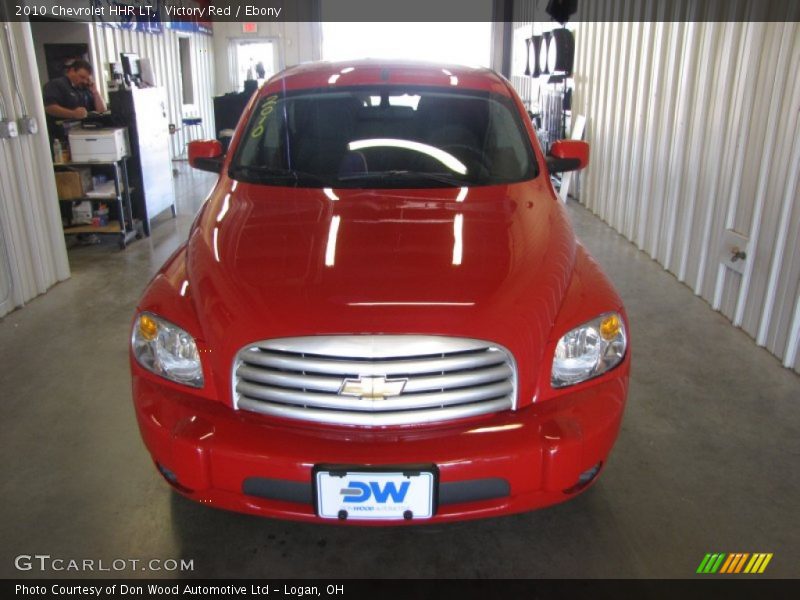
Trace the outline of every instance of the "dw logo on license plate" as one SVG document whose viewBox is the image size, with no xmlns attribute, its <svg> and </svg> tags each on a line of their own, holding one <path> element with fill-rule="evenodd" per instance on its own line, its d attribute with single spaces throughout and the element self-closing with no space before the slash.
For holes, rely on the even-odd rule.
<svg viewBox="0 0 800 600">
<path fill-rule="evenodd" d="M 433 472 L 382 472 L 354 471 L 340 472 L 319 470 L 316 474 L 317 510 L 322 518 L 397 520 L 430 518 L 433 514 L 433 497 L 435 486 L 435 480 Z"/>
</svg>

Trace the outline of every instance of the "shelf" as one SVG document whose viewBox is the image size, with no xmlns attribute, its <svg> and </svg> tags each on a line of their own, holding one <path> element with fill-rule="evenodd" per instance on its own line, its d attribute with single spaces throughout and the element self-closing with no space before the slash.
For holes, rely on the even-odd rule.
<svg viewBox="0 0 800 600">
<path fill-rule="evenodd" d="M 116 201 L 118 196 L 87 196 L 71 199 L 59 199 L 59 202 L 64 202 L 71 203 L 75 202 L 94 201 Z"/>
<path fill-rule="evenodd" d="M 114 194 L 109 195 L 99 196 L 86 196 L 70 199 L 59 199 L 59 202 L 69 202 L 98 201 L 115 201 L 119 198 Z M 119 194 L 124 196 L 126 190 L 121 190 Z M 129 192 L 133 192 L 135 188 L 131 187 Z"/>
<path fill-rule="evenodd" d="M 86 161 L 54 163 L 53 164 L 54 167 L 87 166 L 97 165 L 102 166 L 109 166 L 116 165 L 123 160 L 127 160 L 128 156 L 126 156 L 116 161 Z"/>
<path fill-rule="evenodd" d="M 122 232 L 119 222 L 114 222 L 104 226 L 81 225 L 77 226 L 65 227 L 63 230 L 65 234 L 79 234 L 84 233 L 107 234 L 121 234 Z"/>
<path fill-rule="evenodd" d="M 63 228 L 63 234 L 68 235 L 91 234 L 119 236 L 119 246 L 123 250 L 131 240 L 142 236 L 138 232 L 140 228 L 140 222 L 132 217 L 131 194 L 132 186 L 128 185 L 128 176 L 126 162 L 127 156 L 117 161 L 72 161 L 53 165 L 57 171 L 77 166 L 88 167 L 114 167 L 112 180 L 104 182 L 94 189 L 77 198 L 65 199 L 59 199 L 59 203 L 71 203 L 92 202 L 93 204 L 104 203 L 115 205 L 118 217 L 123 221 L 112 221 L 103 226 L 95 226 L 90 224 L 68 225 Z"/>
</svg>

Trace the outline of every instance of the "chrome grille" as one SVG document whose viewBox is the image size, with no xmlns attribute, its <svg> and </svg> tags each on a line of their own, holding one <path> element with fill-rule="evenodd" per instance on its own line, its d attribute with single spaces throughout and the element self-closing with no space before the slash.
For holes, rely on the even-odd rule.
<svg viewBox="0 0 800 600">
<path fill-rule="evenodd" d="M 516 390 L 516 369 L 513 357 L 505 348 L 489 342 L 465 338 L 410 335 L 363 335 L 359 336 L 316 336 L 268 340 L 250 345 L 237 354 L 233 375 L 234 404 L 236 408 L 276 416 L 325 423 L 373 426 L 427 423 L 487 414 L 515 408 Z M 399 393 L 381 395 L 381 389 L 394 390 L 401 389 Z"/>
</svg>

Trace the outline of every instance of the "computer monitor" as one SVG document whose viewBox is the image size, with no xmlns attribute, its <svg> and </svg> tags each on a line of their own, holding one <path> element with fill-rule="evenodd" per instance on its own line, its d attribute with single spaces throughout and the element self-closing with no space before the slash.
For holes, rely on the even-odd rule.
<svg viewBox="0 0 800 600">
<path fill-rule="evenodd" d="M 122 64 L 124 76 L 133 81 L 138 81 L 140 77 L 139 57 L 138 54 L 132 53 L 120 53 L 120 59 Z"/>
</svg>

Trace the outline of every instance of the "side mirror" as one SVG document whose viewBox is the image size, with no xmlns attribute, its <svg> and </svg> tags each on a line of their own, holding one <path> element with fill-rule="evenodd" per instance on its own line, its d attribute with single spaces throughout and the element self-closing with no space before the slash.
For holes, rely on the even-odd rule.
<svg viewBox="0 0 800 600">
<path fill-rule="evenodd" d="M 202 170 L 217 173 L 221 172 L 225 156 L 220 142 L 216 140 L 203 140 L 201 141 L 193 141 L 188 144 L 188 159 L 191 167 Z"/>
<path fill-rule="evenodd" d="M 562 172 L 578 170 L 585 168 L 589 162 L 589 144 L 583 141 L 573 140 L 560 140 L 553 143 L 550 148 L 550 153 L 546 158 L 547 165 L 550 172 Z"/>
</svg>

